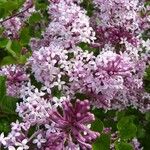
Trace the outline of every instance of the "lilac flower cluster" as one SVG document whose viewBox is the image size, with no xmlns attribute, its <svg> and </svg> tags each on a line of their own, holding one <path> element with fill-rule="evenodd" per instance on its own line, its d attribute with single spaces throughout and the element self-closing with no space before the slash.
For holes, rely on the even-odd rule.
<svg viewBox="0 0 150 150">
<path fill-rule="evenodd" d="M 88 111 L 90 108 L 89 101 L 87 100 L 82 101 L 78 100 L 77 100 L 74 107 L 73 106 L 69 101 L 64 101 L 62 105 L 63 109 L 63 116 L 57 111 L 55 111 L 55 110 L 50 113 L 50 117 L 53 122 L 55 122 L 56 125 L 55 126 L 60 129 L 65 133 L 67 137 L 72 139 L 70 139 L 66 140 L 72 142 L 75 140 L 78 142 L 82 149 L 90 149 L 92 148 L 90 144 L 87 144 L 90 142 L 95 139 L 99 136 L 99 133 L 92 131 L 90 131 L 88 127 L 86 125 L 93 121 L 94 121 L 94 115 L 88 112 Z M 71 137 L 72 134 L 72 138 Z"/>
<path fill-rule="evenodd" d="M 33 4 L 33 0 L 26 0 L 22 7 L 19 11 L 19 13 L 18 13 L 13 17 L 7 18 L 1 21 L 0 24 L 1 25 L 5 28 L 5 30 L 3 34 L 8 37 L 15 39 L 17 39 L 19 36 L 19 31 L 24 24 L 25 21 L 30 17 L 33 12 L 35 12 L 35 9 Z"/>
<path fill-rule="evenodd" d="M 10 66 L 4 66 L 1 68 L 0 69 L 0 76 L 6 76 L 7 82 L 6 81 L 7 90 L 7 94 L 11 96 L 18 97 L 20 96 L 20 90 L 23 84 L 24 86 L 25 82 L 29 80 L 29 74 L 28 76 L 25 70 L 25 67 L 13 65 L 8 65 Z"/>
<path fill-rule="evenodd" d="M 31 40 L 31 46 L 32 50 L 37 49 L 38 49 L 43 46 L 46 47 L 50 46 L 51 44 L 51 42 L 56 44 L 56 43 L 62 46 L 68 50 L 70 47 L 74 47 L 76 43 L 85 42 L 92 43 L 95 39 L 95 33 L 91 27 L 89 22 L 90 18 L 87 16 L 86 15 L 86 11 L 84 10 L 79 6 L 75 3 L 73 3 L 73 0 L 59 0 L 57 1 L 53 0 L 52 2 L 51 0 L 51 4 L 49 7 L 49 11 L 50 17 L 52 20 L 47 28 L 45 33 L 43 33 L 43 38 L 42 40 L 34 39 Z"/>
<path fill-rule="evenodd" d="M 108 52 L 101 52 L 98 56 L 94 58 L 92 54 L 90 55 L 86 55 L 85 53 L 77 55 L 77 57 L 73 60 L 72 61 L 72 69 L 70 66 L 70 69 L 68 73 L 70 77 L 70 90 L 77 91 L 83 93 L 83 92 L 89 96 L 92 101 L 93 98 L 92 104 L 94 100 L 94 102 L 97 107 L 102 107 L 106 108 L 110 106 L 110 100 L 113 99 L 118 92 L 127 90 L 127 85 L 129 85 L 131 80 L 134 82 L 135 86 L 139 86 L 140 83 L 136 83 L 133 78 L 134 78 L 133 75 L 135 71 L 134 67 L 135 65 L 134 63 L 129 56 L 127 56 L 124 54 L 120 55 L 115 53 L 111 51 L 106 51 Z"/>
<path fill-rule="evenodd" d="M 148 23 L 147 16 L 148 8 L 145 8 L 144 4 L 145 0 L 139 1 L 141 0 L 121 0 L 123 1 L 117 0 L 94 0 L 95 8 L 94 17 L 92 18 L 92 22 L 96 31 L 97 39 L 96 45 L 99 47 L 103 47 L 106 44 L 111 44 L 114 46 L 118 46 L 124 39 L 135 46 L 139 43 L 139 38 L 145 29 L 149 26 Z"/>
<path fill-rule="evenodd" d="M 150 9 L 144 7 L 144 1 L 134 0 L 94 0 L 95 10 L 93 17 L 88 17 L 85 10 L 80 7 L 81 0 L 51 0 L 48 9 L 51 21 L 40 39 L 33 38 L 30 42 L 30 46 L 33 52 L 25 67 L 14 65 L 2 67 L 0 70 L 0 75 L 5 75 L 7 78 L 7 93 L 9 95 L 21 98 L 23 102 L 17 103 L 16 111 L 23 122 L 12 123 L 11 131 L 6 138 L 2 132 L 0 139 L 0 144 L 4 145 L 8 150 L 20 149 L 61 150 L 77 150 L 81 149 L 85 150 L 92 149 L 91 143 L 100 135 L 90 129 L 90 124 L 94 121 L 94 117 L 90 110 L 90 106 L 101 108 L 106 110 L 113 109 L 122 109 L 131 106 L 143 112 L 150 110 L 150 95 L 144 91 L 143 82 L 143 77 L 150 59 L 149 52 L 150 40 L 144 41 L 140 35 L 147 26 L 148 19 L 140 14 L 143 10 L 147 11 Z M 7 33 L 13 33 L 16 38 L 16 34 L 22 25 L 22 20 L 25 21 L 34 10 L 34 6 L 27 11 L 26 10 L 31 5 L 30 1 L 26 1 L 22 9 L 23 13 L 4 22 Z M 43 86 L 39 89 L 31 84 L 29 77 L 25 71 L 26 66 L 31 71 L 37 81 Z M 97 55 L 87 50 L 83 50 L 77 45 L 83 42 L 92 46 L 96 46 L 98 53 Z M 81 101 L 75 97 L 77 93 L 82 93 L 88 100 Z M 56 98 L 53 93 L 54 88 L 62 94 Z M 33 136 L 29 134 L 29 130 L 34 128 Z M 133 144 L 138 147 L 138 143 L 134 139 Z"/>
<path fill-rule="evenodd" d="M 91 142 L 95 140 L 99 136 L 98 132 L 91 131 L 88 125 L 94 121 L 94 115 L 89 112 L 90 108 L 90 104 L 88 100 L 82 101 L 78 100 L 74 103 L 76 104 L 72 104 L 69 99 L 63 97 L 62 107 L 57 107 L 53 107 L 56 103 L 54 104 L 53 98 L 47 97 L 49 98 L 44 98 L 45 94 L 41 91 L 39 91 L 28 83 L 28 88 L 22 90 L 22 96 L 26 99 L 22 103 L 18 104 L 17 109 L 21 118 L 22 118 L 22 123 L 17 122 L 12 124 L 11 132 L 5 138 L 3 132 L 0 137 L 0 143 L 2 144 L 10 150 L 17 148 L 29 149 L 29 145 L 32 144 L 34 148 L 38 147 L 37 148 L 42 150 L 59 149 L 57 150 L 66 149 L 74 149 L 76 150 L 81 148 L 84 149 L 91 149 Z M 29 130 L 36 126 L 36 130 L 33 135 L 29 136 Z M 63 115 L 59 112 L 62 108 Z"/>
</svg>

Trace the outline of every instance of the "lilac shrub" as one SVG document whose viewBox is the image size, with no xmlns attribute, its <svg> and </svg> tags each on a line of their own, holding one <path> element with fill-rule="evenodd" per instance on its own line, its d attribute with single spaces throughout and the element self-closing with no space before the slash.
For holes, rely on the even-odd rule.
<svg viewBox="0 0 150 150">
<path fill-rule="evenodd" d="M 31 55 L 27 58 L 27 62 L 23 64 L 8 65 L 0 67 L 0 76 L 6 76 L 7 95 L 20 99 L 16 105 L 16 109 L 19 119 L 11 124 L 11 130 L 6 137 L 2 132 L 0 138 L 0 145 L 9 150 L 21 150 L 25 149 L 46 150 L 88 150 L 92 149 L 92 144 L 101 138 L 99 131 L 93 131 L 93 122 L 100 118 L 95 117 L 93 113 L 96 110 L 115 111 L 119 112 L 130 107 L 138 110 L 143 114 L 150 111 L 150 95 L 144 88 L 144 80 L 146 71 L 149 67 L 150 55 L 150 43 L 149 39 L 143 39 L 144 32 L 149 29 L 149 9 L 144 0 L 93 0 L 93 13 L 91 17 L 87 16 L 87 11 L 82 7 L 85 2 L 81 0 L 49 0 L 46 4 L 48 5 L 44 11 L 49 21 L 44 24 L 48 26 L 41 32 L 41 38 L 32 37 L 27 45 L 23 45 L 23 49 L 31 49 Z M 5 29 L 3 35 L 9 39 L 19 39 L 19 32 L 31 16 L 36 12 L 41 13 L 41 10 L 37 11 L 37 3 L 31 0 L 27 0 L 17 14 L 11 17 L 2 20 L 2 25 Z M 121 133 L 117 131 L 113 135 L 111 128 L 107 127 L 102 131 L 102 136 L 106 134 L 111 135 L 111 142 L 110 149 L 115 149 L 115 143 L 121 141 L 120 136 Z M 132 136 L 130 143 L 135 150 L 142 149 L 137 138 Z M 82 44 L 88 45 L 86 49 L 82 49 Z M 84 98 L 78 98 L 77 94 L 82 94 Z M 38 22 L 39 26 L 43 24 L 43 22 Z M 114 116 L 113 120 L 115 123 L 116 119 Z M 26 57 L 26 53 L 21 54 Z M 93 52 L 95 48 L 97 53 Z"/>
</svg>

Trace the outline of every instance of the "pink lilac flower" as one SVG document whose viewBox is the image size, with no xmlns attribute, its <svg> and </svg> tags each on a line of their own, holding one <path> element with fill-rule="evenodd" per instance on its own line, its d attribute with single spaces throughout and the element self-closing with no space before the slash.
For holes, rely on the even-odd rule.
<svg viewBox="0 0 150 150">
<path fill-rule="evenodd" d="M 2 24 L 2 25 L 5 29 L 4 33 L 3 34 L 8 37 L 10 38 L 17 39 L 19 38 L 19 32 L 21 28 L 24 24 L 25 21 L 30 17 L 33 12 L 35 12 L 35 9 L 33 5 L 33 1 L 31 0 L 26 0 L 22 7 L 17 14 L 9 18 L 3 19 L 1 24 Z"/>
<path fill-rule="evenodd" d="M 26 135 L 30 127 L 30 125 L 26 123 L 19 123 L 17 120 L 16 123 L 12 123 L 11 126 L 12 127 L 11 131 L 7 136 L 6 138 L 5 136 L 5 143 L 2 143 L 3 145 L 4 146 L 11 150 L 12 147 L 12 149 L 17 147 L 19 149 L 23 148 L 25 149 L 29 149 L 29 146 L 27 145 L 28 139 L 26 139 Z M 16 126 L 20 129 L 15 128 L 13 127 Z"/>
<path fill-rule="evenodd" d="M 113 45 L 118 47 L 120 44 L 120 40 L 124 39 L 135 46 L 137 46 L 139 39 L 141 36 L 147 23 L 146 19 L 148 15 L 145 15 L 145 17 L 141 15 L 143 11 L 144 9 L 145 11 L 144 2 L 146 1 L 142 0 L 143 1 L 137 0 L 118 1 L 114 0 L 94 0 L 95 8 L 93 17 L 91 18 L 92 24 L 91 24 L 95 30 L 97 39 L 95 45 L 101 48 L 103 48 L 105 44 L 109 43 Z"/>
<path fill-rule="evenodd" d="M 99 9 L 100 11 L 100 13 L 98 15 L 99 18 L 102 26 L 104 25 L 109 26 L 113 26 L 115 25 L 125 27 L 129 30 L 134 31 L 138 29 L 139 27 L 139 25 L 140 13 L 139 13 L 144 6 L 144 1 L 134 0 L 122 0 L 124 1 L 117 0 L 119 1 L 113 0 L 94 0 L 95 6 L 96 4 L 96 9 Z"/>
<path fill-rule="evenodd" d="M 50 89 L 57 86 L 59 90 L 60 89 L 61 89 L 65 83 L 66 82 L 61 80 L 61 79 L 64 74 L 62 68 L 61 70 L 61 65 L 65 63 L 67 60 L 68 59 L 67 52 L 62 46 L 54 42 L 52 43 L 51 43 L 49 47 L 42 47 L 38 50 L 40 51 L 34 51 L 32 55 L 32 57 L 30 57 L 29 62 L 31 64 L 32 72 L 33 72 L 36 79 L 38 81 L 42 82 L 46 87 Z"/>
<path fill-rule="evenodd" d="M 86 17 L 86 11 L 84 10 L 74 2 L 69 0 L 60 0 L 58 1 L 52 1 L 50 6 L 49 7 L 49 13 L 51 16 L 52 21 L 50 23 L 46 30 L 43 34 L 43 39 L 40 40 L 36 39 L 32 39 L 31 46 L 33 49 L 34 50 L 44 46 L 44 47 L 48 47 L 51 43 L 51 41 L 54 41 L 56 43 L 60 43 L 63 47 L 68 49 L 75 46 L 75 44 L 77 44 L 81 42 L 85 42 L 90 43 L 94 41 L 95 39 L 95 33 L 91 27 L 90 26 L 90 22 L 89 24 L 90 19 L 87 15 Z"/>
<path fill-rule="evenodd" d="M 3 25 L 5 28 L 6 32 L 4 32 L 4 35 L 10 37 L 12 37 L 16 39 L 18 38 L 18 32 L 21 28 L 22 23 L 21 22 L 20 18 L 18 17 L 14 17 L 16 18 L 12 18 L 4 22 Z"/>
<path fill-rule="evenodd" d="M 39 148 L 41 148 L 43 142 L 44 144 L 46 141 L 42 136 L 42 134 L 39 134 L 37 137 L 37 139 L 35 139 L 34 138 L 33 143 L 38 145 L 36 146 Z"/>
<path fill-rule="evenodd" d="M 60 108 L 54 108 L 46 110 L 47 105 L 46 107 L 45 105 L 39 107 L 44 107 L 48 114 L 48 118 L 46 115 L 42 117 L 43 121 L 39 121 L 38 117 L 37 120 L 33 123 L 30 117 L 28 118 L 23 117 L 25 116 L 21 116 L 23 120 L 20 124 L 17 120 L 16 123 L 11 123 L 11 131 L 6 138 L 2 134 L 2 138 L 1 143 L 6 147 L 9 149 L 15 149 L 13 148 L 22 149 L 29 149 L 30 142 L 31 143 L 33 143 L 35 148 L 38 148 L 42 150 L 47 150 L 54 149 L 58 150 L 65 149 L 65 148 L 69 150 L 70 149 L 79 150 L 81 146 L 84 149 L 91 149 L 91 142 L 96 139 L 99 135 L 100 134 L 89 129 L 88 125 L 94 121 L 94 116 L 93 114 L 89 112 L 90 108 L 90 104 L 88 100 L 86 100 L 82 101 L 78 100 L 73 105 L 70 101 L 66 100 L 65 99 L 62 103 L 62 107 L 61 108 L 63 113 L 62 116 L 58 110 L 60 110 Z M 35 127 L 36 126 L 35 132 L 29 137 L 28 133 L 30 128 L 34 126 Z M 33 111 L 37 111 L 32 108 L 29 108 Z M 38 111 L 43 112 L 43 109 Z M 27 113 L 29 112 L 24 112 Z M 45 122 L 44 120 L 45 117 Z"/>
<path fill-rule="evenodd" d="M 0 139 L 0 146 L 1 144 L 6 145 L 6 139 L 3 132 L 2 134 L 1 132 Z"/>
<path fill-rule="evenodd" d="M 141 145 L 138 140 L 139 139 L 134 138 L 133 140 L 132 138 L 132 143 L 134 147 L 134 150 L 143 150 L 143 146 L 142 148 Z"/>
<path fill-rule="evenodd" d="M 18 97 L 20 93 L 21 86 L 26 82 L 24 81 L 28 81 L 29 78 L 25 70 L 25 67 L 17 65 L 8 65 L 10 66 L 5 66 L 1 67 L 0 71 L 0 75 L 5 76 L 6 76 L 7 80 L 6 82 L 7 88 L 7 93 L 8 95 Z"/>
<path fill-rule="evenodd" d="M 31 13 L 35 12 L 35 8 L 33 0 L 26 0 L 21 9 L 20 10 L 21 13 L 23 10 L 23 14 L 22 12 L 19 16 L 23 22 L 24 21 L 26 20 L 33 14 Z"/>
<path fill-rule="evenodd" d="M 38 89 L 32 85 L 25 71 L 25 66 L 23 67 L 16 65 L 7 66 L 0 69 L 0 74 L 7 76 L 7 93 L 12 96 L 16 96 L 22 99 L 22 102 L 17 103 L 17 111 L 23 122 L 17 121 L 11 124 L 11 131 L 6 138 L 2 133 L 0 139 L 0 143 L 6 148 L 11 150 L 16 149 L 30 149 L 31 143 L 34 149 L 49 150 L 67 150 L 92 149 L 92 142 L 101 134 L 91 130 L 89 126 L 95 119 L 93 114 L 90 111 L 90 104 L 102 108 L 106 110 L 111 109 L 122 109 L 131 106 L 143 112 L 150 110 L 150 95 L 143 90 L 143 75 L 149 58 L 143 54 L 143 48 L 148 55 L 149 47 L 149 41 L 142 41 L 140 33 L 146 26 L 141 24 L 145 17 L 141 18 L 140 12 L 143 11 L 144 1 L 134 0 L 94 0 L 95 8 L 94 20 L 91 19 L 96 33 L 97 39 L 94 44 L 103 49 L 96 55 L 87 51 L 84 51 L 76 45 L 82 42 L 93 44 L 95 37 L 95 32 L 90 26 L 90 19 L 86 15 L 86 11 L 79 6 L 80 0 L 52 0 L 48 8 L 48 12 L 51 17 L 51 21 L 43 34 L 43 39 L 37 39 L 35 38 L 31 40 L 30 45 L 33 52 L 32 56 L 28 59 L 28 66 L 37 81 L 42 83 L 42 88 Z M 31 0 L 27 0 L 20 11 L 25 11 L 17 16 L 19 20 L 15 20 L 17 17 L 11 19 L 15 22 L 12 28 L 9 22 L 3 22 L 9 27 L 7 31 L 14 32 L 16 37 L 19 30 L 23 23 L 34 11 L 34 7 Z M 75 100 L 76 93 L 83 93 L 89 100 Z M 52 92 L 55 87 L 63 94 L 59 97 L 54 97 Z M 29 136 L 29 129 L 35 128 L 33 135 Z M 133 140 L 135 147 L 139 148 L 138 141 Z M 106 129 L 102 132 L 108 133 L 111 129 Z M 114 140 L 116 140 L 117 132 L 114 135 Z"/>
<path fill-rule="evenodd" d="M 96 28 L 96 36 L 97 38 L 94 44 L 92 45 L 94 46 L 102 48 L 107 44 L 112 44 L 112 45 L 117 47 L 117 46 L 121 45 L 121 43 L 122 39 L 126 39 L 126 41 L 127 41 L 132 44 L 132 45 L 137 46 L 138 39 L 136 38 L 134 34 L 128 31 L 123 27 L 119 26 L 109 27 L 103 28 L 105 27 L 101 26 Z"/>
<path fill-rule="evenodd" d="M 45 93 L 41 91 L 40 91 L 36 88 L 34 88 L 29 91 L 26 92 L 23 88 L 21 91 L 21 95 L 25 95 L 23 97 L 23 102 L 19 102 L 21 103 L 17 104 L 17 108 L 16 110 L 21 118 L 23 118 L 24 122 L 26 122 L 30 124 L 31 125 L 39 124 L 39 125 L 47 122 L 48 115 L 49 117 L 48 111 L 51 110 L 52 106 L 51 107 L 51 102 L 44 98 Z"/>
<path fill-rule="evenodd" d="M 150 6 L 148 5 L 144 5 L 146 6 L 142 9 L 141 14 L 142 14 L 141 17 L 141 23 L 140 24 L 143 31 L 147 31 L 149 29 L 150 25 L 149 26 L 150 20 L 150 15 L 149 14 L 150 10 Z M 145 1 L 146 3 L 146 0 Z"/>
<path fill-rule="evenodd" d="M 23 140 L 21 141 L 23 142 L 16 142 L 15 144 L 18 148 L 16 149 L 21 150 L 26 150 L 30 148 L 28 147 L 30 146 L 26 145 L 28 141 L 29 140 L 25 139 Z"/>
<path fill-rule="evenodd" d="M 76 140 L 75 141 L 84 149 L 90 149 L 92 148 L 90 144 L 89 144 L 91 141 L 96 139 L 99 135 L 99 133 L 92 131 L 87 127 L 88 124 L 94 121 L 94 115 L 90 113 L 89 114 L 90 104 L 87 100 L 82 101 L 78 100 L 77 100 L 75 104 L 74 105 L 70 102 L 68 101 L 64 101 L 63 104 L 63 110 L 62 108 L 63 114 L 61 115 L 57 110 L 53 110 L 49 115 L 50 120 L 51 120 L 56 123 L 55 127 L 59 129 L 60 129 L 61 132 L 65 134 L 66 138 L 71 138 L 72 141 Z M 69 141 L 68 139 L 67 141 Z"/>
<path fill-rule="evenodd" d="M 97 107 L 109 107 L 110 105 L 110 100 L 113 99 L 117 92 L 125 90 L 127 88 L 126 81 L 129 85 L 132 79 L 132 81 L 133 82 L 134 81 L 135 63 L 127 54 L 117 54 L 111 51 L 105 51 L 100 53 L 96 58 L 92 54 L 88 54 L 81 52 L 77 54 L 76 58 L 73 58 L 68 71 L 68 75 L 70 78 L 69 90 L 71 91 L 84 93 L 92 99 Z M 129 82 L 127 78 L 131 80 Z"/>
</svg>

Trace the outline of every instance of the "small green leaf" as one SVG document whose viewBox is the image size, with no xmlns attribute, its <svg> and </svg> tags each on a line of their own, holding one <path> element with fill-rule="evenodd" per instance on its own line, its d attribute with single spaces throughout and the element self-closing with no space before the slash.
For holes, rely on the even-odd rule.
<svg viewBox="0 0 150 150">
<path fill-rule="evenodd" d="M 10 40 L 7 42 L 6 49 L 9 54 L 11 54 L 11 56 L 12 56 L 16 59 L 18 59 L 18 57 L 16 53 L 12 50 L 12 41 Z"/>
<path fill-rule="evenodd" d="M 26 28 L 26 27 L 22 29 L 20 35 L 20 41 L 22 45 L 27 45 L 28 44 L 31 37 L 30 38 L 29 32 L 29 28 Z"/>
<path fill-rule="evenodd" d="M 130 139 L 136 136 L 137 128 L 135 124 L 133 122 L 133 116 L 126 116 L 128 117 L 124 117 L 118 122 L 117 127 L 119 131 L 120 135 L 122 139 Z"/>
<path fill-rule="evenodd" d="M 2 76 L 0 76 L 0 101 L 6 94 L 6 77 Z"/>
<path fill-rule="evenodd" d="M 46 0 L 44 1 L 36 0 L 35 5 L 36 10 L 46 10 L 48 3 L 48 1 Z M 45 4 L 45 2 L 46 2 L 46 3 Z"/>
<path fill-rule="evenodd" d="M 8 133 L 10 130 L 10 124 L 9 120 L 5 117 L 6 118 L 0 118 L 1 122 L 0 120 L 0 134 L 1 132 Z"/>
<path fill-rule="evenodd" d="M 117 120 L 119 120 L 123 117 L 125 116 L 125 111 L 117 111 L 116 114 Z"/>
<path fill-rule="evenodd" d="M 0 8 L 0 18 L 3 18 L 5 14 L 5 9 L 4 8 Z"/>
<path fill-rule="evenodd" d="M 11 56 L 7 56 L 3 58 L 0 64 L 1 66 L 5 65 L 16 64 L 17 63 L 15 58 L 14 60 L 14 57 Z"/>
<path fill-rule="evenodd" d="M 99 139 L 98 137 L 94 143 L 93 142 L 92 149 L 95 150 L 109 150 L 110 148 L 110 135 L 102 134 Z"/>
<path fill-rule="evenodd" d="M 134 150 L 131 144 L 122 142 L 120 143 L 116 142 L 118 143 L 115 143 L 115 149 L 118 150 Z"/>
<path fill-rule="evenodd" d="M 16 111 L 16 103 L 19 101 L 17 99 L 9 96 L 5 96 L 1 99 L 0 100 L 0 108 L 3 113 L 15 115 L 16 114 L 15 109 Z"/>
<path fill-rule="evenodd" d="M 0 38 L 0 48 L 6 48 L 7 42 L 8 44 L 8 39 L 2 38 Z"/>
<path fill-rule="evenodd" d="M 146 133 L 145 129 L 141 126 L 139 125 L 137 128 L 137 138 L 144 138 L 146 134 Z"/>
<path fill-rule="evenodd" d="M 11 47 L 14 52 L 18 55 L 20 55 L 22 47 L 20 43 L 18 42 L 20 41 L 14 40 L 13 39 Z"/>
<path fill-rule="evenodd" d="M 40 22 L 42 18 L 40 14 L 41 13 L 33 13 L 31 17 L 29 19 L 29 24 L 34 24 Z"/>
<path fill-rule="evenodd" d="M 103 126 L 103 124 L 101 120 L 97 119 L 91 124 L 91 129 L 94 131 L 96 131 L 100 133 L 102 132 L 104 124 Z"/>
<path fill-rule="evenodd" d="M 22 55 L 20 56 L 18 62 L 19 60 L 19 64 L 25 64 L 27 60 L 27 57 L 24 55 Z"/>
<path fill-rule="evenodd" d="M 146 120 L 150 122 L 150 112 L 146 112 L 145 117 Z"/>
</svg>

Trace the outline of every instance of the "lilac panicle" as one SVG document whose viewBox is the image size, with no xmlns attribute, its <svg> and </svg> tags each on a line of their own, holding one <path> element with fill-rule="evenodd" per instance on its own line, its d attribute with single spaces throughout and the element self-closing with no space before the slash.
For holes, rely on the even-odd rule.
<svg viewBox="0 0 150 150">
<path fill-rule="evenodd" d="M 94 121 L 94 115 L 89 112 L 88 112 L 90 108 L 90 104 L 88 100 L 84 100 L 84 101 L 77 100 L 75 104 L 74 105 L 70 102 L 68 101 L 64 101 L 63 104 L 63 110 L 62 108 L 63 114 L 61 114 L 56 110 L 50 112 L 50 119 L 56 124 L 56 128 L 60 129 L 63 133 L 65 133 L 68 137 L 71 136 L 73 141 L 75 140 L 83 149 L 90 149 L 92 148 L 90 144 L 89 144 L 91 141 L 96 139 L 99 135 L 99 133 L 97 132 L 92 131 L 86 126 L 90 123 Z"/>
<path fill-rule="evenodd" d="M 25 70 L 25 67 L 17 65 L 11 65 L 7 66 L 4 66 L 0 68 L 0 75 L 6 76 L 7 82 L 6 80 L 7 90 L 7 94 L 11 96 L 19 97 L 20 95 L 20 91 L 21 87 L 25 82 L 29 80 L 29 77 Z"/>
</svg>

